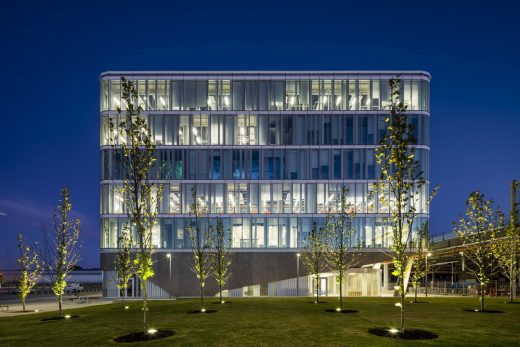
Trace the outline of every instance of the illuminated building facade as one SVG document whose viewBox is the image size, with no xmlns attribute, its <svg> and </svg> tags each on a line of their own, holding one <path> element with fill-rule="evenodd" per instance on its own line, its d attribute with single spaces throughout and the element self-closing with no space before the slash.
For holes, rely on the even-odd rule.
<svg viewBox="0 0 520 347">
<path fill-rule="evenodd" d="M 101 75 L 101 203 L 101 263 L 108 282 L 113 268 L 113 258 L 119 233 L 127 215 L 117 189 L 121 184 L 122 163 L 108 130 L 108 117 L 118 124 L 117 106 L 124 108 L 121 99 L 121 77 L 135 81 L 142 116 L 146 117 L 157 149 L 158 162 L 162 164 L 159 180 L 164 187 L 162 201 L 159 207 L 159 222 L 153 232 L 153 242 L 156 248 L 156 276 L 153 285 L 158 295 L 192 295 L 193 275 L 185 264 L 189 261 L 189 238 L 185 232 L 185 225 L 190 221 L 189 207 L 192 202 L 191 189 L 196 189 L 211 221 L 220 217 L 229 233 L 230 246 L 241 264 L 230 280 L 229 288 L 249 288 L 242 290 L 269 295 L 266 284 L 295 278 L 294 256 L 303 246 L 314 222 L 319 226 L 324 224 L 326 211 L 335 211 L 342 185 L 348 189 L 347 201 L 356 211 L 356 244 L 370 252 L 388 246 L 387 227 L 384 222 L 385 212 L 371 192 L 379 174 L 373 151 L 386 131 L 385 119 L 389 113 L 385 110 L 389 97 L 389 78 L 401 79 L 401 94 L 416 133 L 417 156 L 427 177 L 429 169 L 429 73 L 420 71 L 385 72 L 337 71 L 272 72 L 268 71 L 226 71 L 222 72 L 106 72 Z M 416 227 L 428 221 L 426 186 L 420 198 L 420 215 L 416 221 Z M 114 290 L 107 285 L 105 295 L 114 296 Z M 169 271 L 173 271 L 173 287 L 168 281 Z M 259 290 L 248 287 L 260 285 Z M 173 258 L 165 257 L 170 252 Z"/>
</svg>

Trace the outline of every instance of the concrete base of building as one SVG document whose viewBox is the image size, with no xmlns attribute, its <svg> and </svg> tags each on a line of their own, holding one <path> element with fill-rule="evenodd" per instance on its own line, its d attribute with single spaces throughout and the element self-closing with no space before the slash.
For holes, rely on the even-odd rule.
<svg viewBox="0 0 520 347">
<path fill-rule="evenodd" d="M 266 288 L 269 283 L 286 280 L 300 278 L 299 283 L 305 283 L 302 278 L 308 275 L 308 270 L 302 260 L 297 257 L 298 250 L 249 250 L 232 250 L 232 264 L 230 270 L 231 274 L 226 284 L 227 294 L 231 295 L 232 291 L 251 286 L 261 286 L 258 288 Z M 150 281 L 150 297 L 194 297 L 199 295 L 199 283 L 192 268 L 193 262 L 193 253 L 188 250 L 160 250 L 153 254 L 154 269 L 155 275 Z M 102 250 L 100 264 L 103 271 L 103 296 L 108 297 L 117 297 L 119 294 L 115 286 L 117 282 L 115 263 L 116 251 Z M 361 252 L 358 267 L 364 266 L 370 268 L 372 263 L 378 271 L 381 271 L 376 264 L 390 261 L 387 254 L 379 250 L 368 249 Z M 205 296 L 213 296 L 218 294 L 218 286 L 214 278 L 210 276 L 205 283 Z M 127 296 L 139 296 L 138 288 L 133 288 Z M 305 285 L 301 284 L 301 289 L 294 295 L 305 295 Z M 274 295 L 265 289 L 260 295 Z M 138 287 L 137 282 L 133 281 L 134 286 Z"/>
</svg>

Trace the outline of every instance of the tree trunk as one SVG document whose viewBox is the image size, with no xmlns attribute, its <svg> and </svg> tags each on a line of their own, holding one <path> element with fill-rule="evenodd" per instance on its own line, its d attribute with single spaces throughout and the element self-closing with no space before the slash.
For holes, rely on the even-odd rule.
<svg viewBox="0 0 520 347">
<path fill-rule="evenodd" d="M 481 282 L 481 291 L 480 296 L 481 294 L 480 309 L 482 311 L 484 311 L 485 305 L 484 306 L 485 294 L 485 289 L 484 291 L 483 286 Z"/>
<path fill-rule="evenodd" d="M 319 276 L 320 275 L 316 276 L 316 303 L 319 303 L 319 297 L 320 285 L 319 280 Z"/>
<path fill-rule="evenodd" d="M 414 302 L 417 303 L 418 288 L 417 284 L 415 287 L 415 293 Z"/>
<path fill-rule="evenodd" d="M 340 310 L 343 310 L 343 304 L 342 287 L 342 278 L 343 280 L 342 272 L 339 277 L 339 298 Z"/>
<path fill-rule="evenodd" d="M 125 305 L 124 297 L 125 299 L 125 295 L 122 295 L 121 298 L 122 299 L 121 302 L 121 307 L 123 310 Z"/>
<path fill-rule="evenodd" d="M 220 298 L 220 303 L 223 303 L 222 289 L 222 285 L 223 284 L 219 283 L 219 290 L 220 296 L 219 294 Z"/>
<path fill-rule="evenodd" d="M 141 280 L 141 287 L 143 294 L 143 316 L 144 332 L 147 333 L 148 329 L 148 316 L 147 312 L 148 312 L 147 292 L 146 284 L 145 282 Z"/>
<path fill-rule="evenodd" d="M 401 333 L 405 333 L 404 314 L 404 306 L 406 291 L 405 293 L 404 282 L 404 274 L 402 271 L 399 280 L 401 298 L 400 301 L 400 329 Z"/>
<path fill-rule="evenodd" d="M 24 295 L 22 298 L 23 313 L 24 312 L 26 312 L 25 297 Z"/>
<path fill-rule="evenodd" d="M 512 254 L 512 258 L 510 264 L 510 277 L 509 275 L 510 281 L 510 303 L 513 303 L 516 289 L 514 285 L 516 280 L 516 276 L 514 267 L 516 262 L 514 261 L 514 257 Z"/>
<path fill-rule="evenodd" d="M 200 282 L 200 306 L 201 312 L 204 307 L 203 304 L 204 306 L 204 284 L 201 280 Z"/>
<path fill-rule="evenodd" d="M 400 304 L 401 302 L 400 309 L 401 313 L 400 318 L 400 329 L 401 333 L 404 333 L 405 331 L 404 318 L 404 310 L 405 294 L 403 289 L 401 292 L 401 297 Z"/>
<path fill-rule="evenodd" d="M 62 295 L 58 295 L 59 312 L 59 316 L 62 317 Z"/>
</svg>

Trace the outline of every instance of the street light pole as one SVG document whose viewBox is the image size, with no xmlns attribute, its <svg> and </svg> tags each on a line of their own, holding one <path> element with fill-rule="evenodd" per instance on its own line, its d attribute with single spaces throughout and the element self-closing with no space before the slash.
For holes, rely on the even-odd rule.
<svg viewBox="0 0 520 347">
<path fill-rule="evenodd" d="M 297 271 L 296 288 L 296 296 L 299 296 L 299 284 L 300 270 L 299 272 L 300 258 L 301 254 L 299 253 L 296 254 L 297 260 Z"/>
<path fill-rule="evenodd" d="M 458 253 L 461 255 L 461 271 L 462 271 L 459 275 L 458 281 L 460 282 L 464 277 L 465 265 L 464 254 L 462 251 Z M 464 282 L 462 282 L 462 295 L 464 295 Z"/>
<path fill-rule="evenodd" d="M 425 296 L 427 299 L 428 293 L 428 257 L 430 257 L 432 255 L 429 251 L 426 255 L 425 260 L 426 264 L 425 275 Z"/>
<path fill-rule="evenodd" d="M 451 286 L 453 290 L 454 280 L 454 262 L 452 262 L 451 265 Z"/>
<path fill-rule="evenodd" d="M 172 297 L 172 289 L 171 272 L 171 253 L 167 253 L 166 256 L 168 258 L 169 262 L 169 294 L 170 300 Z"/>
</svg>

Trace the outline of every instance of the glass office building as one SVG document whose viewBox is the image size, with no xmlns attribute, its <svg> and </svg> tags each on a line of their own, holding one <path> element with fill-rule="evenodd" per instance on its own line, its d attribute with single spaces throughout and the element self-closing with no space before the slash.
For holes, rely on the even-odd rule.
<svg viewBox="0 0 520 347">
<path fill-rule="evenodd" d="M 115 147 L 126 139 L 112 137 L 108 129 L 109 117 L 118 125 L 117 107 L 125 108 L 121 96 L 121 77 L 135 81 L 139 104 L 151 130 L 157 149 L 157 162 L 161 164 L 158 180 L 164 187 L 158 223 L 153 231 L 153 242 L 158 252 L 182 252 L 190 248 L 185 226 L 190 220 L 189 207 L 192 201 L 191 191 L 195 188 L 207 212 L 204 218 L 221 218 L 229 235 L 231 248 L 240 253 L 294 253 L 304 245 L 313 223 L 323 225 L 327 211 L 334 211 L 343 185 L 348 189 L 347 201 L 356 213 L 356 243 L 367 250 L 389 247 L 388 228 L 383 220 L 387 212 L 372 192 L 379 176 L 374 151 L 386 130 L 387 105 L 389 98 L 389 78 L 401 79 L 401 94 L 417 137 L 417 156 L 428 179 L 429 167 L 429 73 L 420 71 L 385 72 L 335 71 L 275 72 L 253 71 L 226 71 L 222 72 L 106 72 L 101 75 L 100 113 L 101 199 L 100 203 L 102 264 L 103 257 L 113 253 L 121 229 L 126 220 L 126 212 L 119 194 L 123 169 L 120 155 Z M 420 197 L 416 227 L 428 221 L 426 202 L 428 188 L 427 184 Z"/>
</svg>

